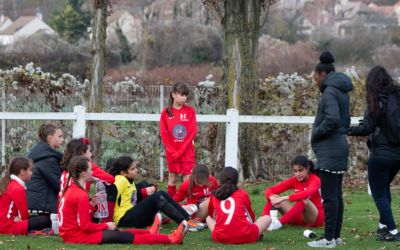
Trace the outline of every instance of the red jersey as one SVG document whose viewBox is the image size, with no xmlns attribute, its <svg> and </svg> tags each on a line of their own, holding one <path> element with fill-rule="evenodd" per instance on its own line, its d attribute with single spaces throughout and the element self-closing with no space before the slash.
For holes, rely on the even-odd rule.
<svg viewBox="0 0 400 250">
<path fill-rule="evenodd" d="M 96 244 L 101 243 L 102 237 L 102 231 L 106 230 L 109 226 L 105 223 L 92 223 L 90 214 L 95 208 L 89 204 L 89 196 L 87 192 L 75 183 L 71 183 L 64 195 L 59 203 L 58 213 L 59 219 L 59 232 L 65 243 L 66 242 L 73 243 Z"/>
<path fill-rule="evenodd" d="M 246 191 L 239 189 L 231 195 L 231 196 L 224 200 L 218 200 L 215 196 L 211 195 L 209 206 L 209 214 L 214 216 L 216 223 L 212 235 L 214 241 L 217 242 L 232 244 L 247 243 L 256 241 L 258 237 L 258 226 L 252 223 L 256 220 L 253 212 L 250 199 Z"/>
<path fill-rule="evenodd" d="M 29 214 L 27 205 L 26 194 L 26 188 L 25 184 L 21 179 L 14 175 L 11 175 L 11 180 L 4 193 L 0 197 L 0 234 L 27 234 L 28 230 L 28 222 Z M 19 222 L 14 222 L 14 218 L 18 217 L 22 220 Z"/>
<path fill-rule="evenodd" d="M 320 180 L 318 176 L 314 174 L 310 174 L 308 179 L 303 182 L 297 181 L 296 177 L 292 177 L 273 186 L 266 189 L 265 194 L 266 198 L 269 199 L 269 197 L 275 194 L 279 195 L 279 194 L 288 190 L 293 189 L 294 193 L 289 195 L 289 201 L 294 201 L 303 200 L 309 198 L 317 208 L 319 212 L 323 212 L 323 208 L 321 200 L 321 196 L 319 190 L 321 185 Z"/>
<path fill-rule="evenodd" d="M 194 204 L 204 198 L 208 198 L 211 194 L 212 191 L 218 187 L 218 182 L 216 178 L 212 176 L 209 176 L 209 180 L 210 186 L 199 186 L 195 184 L 194 183 L 192 191 L 192 195 L 190 198 L 188 192 L 189 190 L 190 178 L 186 179 L 180 186 L 179 189 L 173 198 L 175 201 L 180 202 L 186 199 L 186 204 Z"/>
<path fill-rule="evenodd" d="M 113 184 L 115 181 L 115 177 L 108 173 L 98 166 L 92 161 L 91 160 L 92 168 L 92 178 L 96 180 L 99 180 L 108 184 Z M 69 175 L 67 171 L 63 171 L 61 175 L 60 186 L 60 191 L 58 195 L 58 199 L 61 200 L 62 196 L 62 193 L 65 188 L 66 187 Z M 91 182 L 87 182 L 85 188 L 89 193 L 90 189 Z"/>
<path fill-rule="evenodd" d="M 167 108 L 162 111 L 160 119 L 160 133 L 163 144 L 166 150 L 166 156 L 167 162 L 195 162 L 195 156 L 194 143 L 193 141 L 196 135 L 197 131 L 196 116 L 195 111 L 191 106 L 184 105 L 179 109 L 172 107 L 171 109 L 173 116 L 169 117 L 168 113 L 166 112 Z M 177 155 L 174 160 L 171 156 L 177 151 Z"/>
</svg>

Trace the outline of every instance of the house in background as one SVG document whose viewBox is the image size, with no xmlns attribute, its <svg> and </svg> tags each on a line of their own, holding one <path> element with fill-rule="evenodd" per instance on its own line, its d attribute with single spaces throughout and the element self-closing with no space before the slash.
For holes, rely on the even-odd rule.
<svg viewBox="0 0 400 250">
<path fill-rule="evenodd" d="M 42 15 L 39 13 L 37 13 L 36 16 L 22 16 L 17 19 L 10 25 L 3 30 L 0 30 L 0 45 L 6 45 L 13 44 L 15 41 L 23 39 L 28 37 L 38 32 L 43 32 L 47 34 L 52 34 L 57 33 L 42 20 Z"/>
<path fill-rule="evenodd" d="M 9 17 L 5 16 L 2 13 L 0 16 L 0 32 L 4 30 L 9 27 L 12 23 L 12 21 Z"/>
</svg>

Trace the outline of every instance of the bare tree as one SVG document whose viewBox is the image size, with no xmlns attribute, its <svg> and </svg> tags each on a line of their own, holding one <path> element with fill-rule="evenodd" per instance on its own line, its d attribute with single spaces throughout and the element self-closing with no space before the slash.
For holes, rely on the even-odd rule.
<svg viewBox="0 0 400 250">
<path fill-rule="evenodd" d="M 241 115 L 253 115 L 257 114 L 258 107 L 257 105 L 259 80 L 257 74 L 257 62 L 258 40 L 261 26 L 265 23 L 270 6 L 278 0 L 202 0 L 204 4 L 212 10 L 220 19 L 223 27 L 224 35 L 223 81 L 224 100 L 221 102 L 227 105 L 221 109 L 232 108 L 238 109 Z M 241 125 L 240 130 L 239 154 L 242 171 L 241 172 L 245 177 L 256 178 L 261 172 L 263 164 L 259 148 L 258 134 L 259 134 L 257 125 Z M 219 127 L 214 144 L 214 160 L 220 162 L 223 155 L 223 130 Z M 261 17 L 263 12 L 265 13 L 265 19 L 261 21 Z"/>
<path fill-rule="evenodd" d="M 106 38 L 106 30 L 107 24 L 106 20 L 108 13 L 108 7 L 111 7 L 109 0 L 93 0 L 92 38 L 92 59 L 89 76 L 90 84 L 89 90 L 88 111 L 91 112 L 103 112 L 103 79 L 105 74 Z M 98 162 L 102 154 L 102 150 L 101 146 L 102 140 L 102 122 L 89 121 L 88 132 L 89 138 L 93 141 L 92 146 L 92 151 L 95 157 Z"/>
</svg>

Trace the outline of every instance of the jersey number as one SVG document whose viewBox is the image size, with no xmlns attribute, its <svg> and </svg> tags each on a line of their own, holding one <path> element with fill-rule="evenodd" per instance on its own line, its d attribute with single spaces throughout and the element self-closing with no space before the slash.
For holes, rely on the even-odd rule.
<svg viewBox="0 0 400 250">
<path fill-rule="evenodd" d="M 63 197 L 60 202 L 59 212 L 58 217 L 59 226 L 61 226 L 63 222 L 63 208 L 65 203 L 65 199 Z"/>
<path fill-rule="evenodd" d="M 224 224 L 226 225 L 230 224 L 231 220 L 232 220 L 235 209 L 235 202 L 233 198 L 231 197 L 228 198 L 228 199 L 221 201 L 220 205 L 222 212 L 228 215 L 228 216 Z M 227 208 L 226 203 L 230 203 L 230 204 L 229 208 Z"/>
</svg>

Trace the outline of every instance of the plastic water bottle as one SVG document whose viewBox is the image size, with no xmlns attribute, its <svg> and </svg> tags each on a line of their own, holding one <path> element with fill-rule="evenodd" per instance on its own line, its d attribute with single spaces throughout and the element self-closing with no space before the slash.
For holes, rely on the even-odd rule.
<svg viewBox="0 0 400 250">
<path fill-rule="evenodd" d="M 98 219 L 107 218 L 109 215 L 108 207 L 106 190 L 104 185 L 101 181 L 97 181 L 96 186 L 96 197 L 98 205 L 97 206 L 97 210 L 94 214 L 93 217 Z"/>
<path fill-rule="evenodd" d="M 312 238 L 316 238 L 317 237 L 316 233 L 310 230 L 305 230 L 303 233 L 304 237 L 312 239 Z"/>
<path fill-rule="evenodd" d="M 58 214 L 56 213 L 51 213 L 50 215 L 51 223 L 52 223 L 51 227 L 54 233 L 55 234 L 59 234 L 59 229 Z"/>
</svg>

